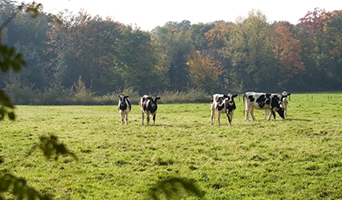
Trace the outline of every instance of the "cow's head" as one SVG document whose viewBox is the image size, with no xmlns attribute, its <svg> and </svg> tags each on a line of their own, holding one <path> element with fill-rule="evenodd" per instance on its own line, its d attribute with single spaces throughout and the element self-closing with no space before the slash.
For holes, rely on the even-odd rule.
<svg viewBox="0 0 342 200">
<path fill-rule="evenodd" d="M 285 119 L 284 110 L 283 108 L 279 106 L 280 107 L 276 108 L 277 110 L 276 111 L 282 119 Z"/>
<path fill-rule="evenodd" d="M 280 94 L 278 96 L 281 102 L 287 103 L 287 97 L 291 95 L 291 93 L 288 93 L 285 91 Z"/>
<path fill-rule="evenodd" d="M 235 101 L 234 103 L 234 98 L 237 97 L 237 94 L 233 94 L 229 93 L 228 95 L 224 95 L 223 98 L 224 98 L 223 102 L 225 106 L 226 112 L 227 114 L 233 110 L 237 109 L 236 108 Z"/>
<path fill-rule="evenodd" d="M 126 98 L 130 97 L 128 96 L 127 96 L 120 94 L 122 95 L 118 95 L 119 99 L 119 105 L 120 109 L 126 109 L 127 107 L 126 102 Z"/>
<path fill-rule="evenodd" d="M 157 103 L 157 99 L 158 100 L 161 98 L 157 96 L 151 96 L 151 98 L 152 102 Z"/>
<path fill-rule="evenodd" d="M 149 96 L 149 100 L 151 101 L 152 107 L 156 107 L 157 105 L 157 100 L 158 100 L 161 98 L 157 96 L 152 95 L 154 96 Z"/>
<path fill-rule="evenodd" d="M 234 99 L 236 96 L 237 98 L 237 94 L 233 94 L 229 93 L 228 95 L 225 95 L 228 101 L 228 104 L 232 106 L 235 104 Z"/>
<path fill-rule="evenodd" d="M 283 120 L 285 117 L 284 112 L 284 108 L 282 106 L 282 102 L 283 104 L 281 97 L 274 95 L 275 96 L 271 95 L 273 96 L 272 98 L 272 102 L 275 102 L 275 105 L 272 105 L 273 109 L 273 111 L 276 111 Z"/>
</svg>

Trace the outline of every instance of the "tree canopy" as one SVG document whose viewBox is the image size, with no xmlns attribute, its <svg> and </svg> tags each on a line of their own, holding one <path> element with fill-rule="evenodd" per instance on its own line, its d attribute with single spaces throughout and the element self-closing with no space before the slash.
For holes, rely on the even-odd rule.
<svg viewBox="0 0 342 200">
<path fill-rule="evenodd" d="M 75 15 L 66 11 L 57 15 L 64 23 L 51 23 L 48 14 L 38 14 L 34 20 L 29 20 L 32 14 L 18 12 L 16 17 L 2 31 L 2 44 L 15 47 L 11 55 L 18 51 L 23 53 L 26 66 L 21 74 L 0 74 L 0 88 L 10 96 L 14 102 L 28 103 L 30 100 L 20 101 L 25 94 L 36 93 L 44 94 L 48 91 L 75 90 L 75 86 L 80 80 L 91 94 L 99 96 L 118 91 L 122 92 L 130 88 L 142 94 L 164 91 L 183 91 L 193 87 L 203 89 L 208 93 L 244 92 L 250 90 L 277 92 L 284 90 L 298 92 L 341 90 L 342 61 L 341 56 L 341 43 L 342 33 L 340 25 L 342 20 L 342 11 L 327 12 L 323 9 L 316 9 L 305 14 L 295 26 L 286 21 L 268 22 L 266 16 L 258 10 L 252 10 L 246 18 L 241 18 L 235 22 L 218 21 L 206 24 L 202 23 L 194 24 L 187 20 L 180 22 L 166 22 L 164 26 L 155 28 L 151 33 L 121 23 L 112 19 L 93 16 L 82 10 Z M 15 8 L 14 4 L 6 3 L 1 7 L 0 22 L 4 23 L 8 19 Z"/>
</svg>

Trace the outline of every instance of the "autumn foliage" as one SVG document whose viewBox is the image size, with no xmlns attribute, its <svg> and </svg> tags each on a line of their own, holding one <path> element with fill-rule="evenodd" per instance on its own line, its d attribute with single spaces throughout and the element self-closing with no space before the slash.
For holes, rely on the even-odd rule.
<svg viewBox="0 0 342 200">
<path fill-rule="evenodd" d="M 286 71 L 287 76 L 293 79 L 293 75 L 297 74 L 305 69 L 304 63 L 302 62 L 302 58 L 300 54 L 301 50 L 301 43 L 299 39 L 294 38 L 293 34 L 291 32 L 292 26 L 287 22 L 282 22 L 277 25 L 276 25 L 274 29 L 274 33 L 272 34 L 273 52 L 275 53 L 275 57 L 280 61 Z"/>
<path fill-rule="evenodd" d="M 208 55 L 206 56 L 202 56 L 200 51 L 193 51 L 188 57 L 189 73 L 191 84 L 197 87 L 204 88 L 207 90 L 205 91 L 213 92 L 215 88 L 219 86 L 218 80 L 218 76 L 222 74 L 223 70 L 223 69 L 220 62 L 216 60 L 215 60 Z"/>
<path fill-rule="evenodd" d="M 317 8 L 304 14 L 297 25 L 284 21 L 269 22 L 261 11 L 253 10 L 245 17 L 240 17 L 234 22 L 219 21 L 194 24 L 186 20 L 179 22 L 169 22 L 150 31 L 144 31 L 139 28 L 123 24 L 112 19 L 89 15 L 86 11 L 81 11 L 75 15 L 66 11 L 59 14 L 59 18 L 63 23 L 52 24 L 44 14 L 40 15 L 33 21 L 23 13 L 18 14 L 2 33 L 2 44 L 15 47 L 24 54 L 27 66 L 20 74 L 10 75 L 0 75 L 0 87 L 16 103 L 29 103 L 39 96 L 46 96 L 46 102 L 39 98 L 35 103 L 54 104 L 55 97 L 62 93 L 76 92 L 75 85 L 81 79 L 86 92 L 91 96 L 107 96 L 113 93 L 132 90 L 140 94 L 168 91 L 186 91 L 193 88 L 199 88 L 208 93 L 244 92 L 248 90 L 254 90 L 275 92 L 284 90 L 305 92 L 312 91 L 341 90 L 342 78 L 342 10 L 337 10 L 330 12 Z M 0 20 L 6 19 L 14 12 L 8 1 L 0 14 Z"/>
</svg>

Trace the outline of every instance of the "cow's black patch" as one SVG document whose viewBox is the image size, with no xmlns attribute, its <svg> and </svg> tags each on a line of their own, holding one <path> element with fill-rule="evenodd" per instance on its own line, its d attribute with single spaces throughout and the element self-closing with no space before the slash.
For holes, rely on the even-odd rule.
<svg viewBox="0 0 342 200">
<path fill-rule="evenodd" d="M 266 95 L 262 95 L 258 98 L 257 98 L 256 102 L 257 102 L 259 107 L 262 108 L 265 106 L 266 102 Z"/>
<path fill-rule="evenodd" d="M 272 99 L 268 98 L 266 100 L 266 105 L 269 105 L 271 100 Z"/>
<path fill-rule="evenodd" d="M 217 110 L 220 111 L 225 108 L 225 104 L 223 104 L 223 102 L 227 96 L 225 95 L 223 96 L 218 98 L 217 101 Z"/>
<path fill-rule="evenodd" d="M 250 102 L 254 102 L 255 99 L 254 99 L 253 95 L 249 95 L 248 97 L 250 101 Z"/>
<path fill-rule="evenodd" d="M 271 100 L 271 106 L 270 104 L 271 108 L 277 107 L 278 108 L 280 108 L 279 103 L 279 98 L 277 96 L 273 96 Z"/>
</svg>

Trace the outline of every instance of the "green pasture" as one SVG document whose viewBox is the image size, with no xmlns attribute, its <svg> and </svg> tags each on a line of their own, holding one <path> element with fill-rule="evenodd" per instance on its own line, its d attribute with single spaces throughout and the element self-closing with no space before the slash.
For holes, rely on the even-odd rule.
<svg viewBox="0 0 342 200">
<path fill-rule="evenodd" d="M 42 192 L 50 194 L 55 199 L 149 199 L 148 195 L 151 188 L 159 181 L 172 177 L 184 178 L 193 181 L 203 193 L 206 199 L 342 199 L 342 93 L 324 93 L 320 94 L 292 94 L 289 102 L 287 119 L 283 120 L 278 117 L 276 122 L 264 120 L 263 111 L 254 111 L 257 121 L 244 120 L 242 94 L 236 100 L 237 107 L 230 127 L 226 116 L 221 115 L 221 126 L 217 126 L 217 120 L 210 126 L 210 98 L 207 103 L 175 104 L 159 104 L 156 125 L 141 126 L 141 112 L 138 105 L 133 105 L 129 118 L 129 126 L 121 125 L 121 119 L 116 105 L 110 106 L 16 106 L 17 121 L 12 122 L 7 119 L 0 122 L 0 155 L 4 161 L 0 166 L 0 170 L 25 178 L 29 185 Z M 32 155 L 26 156 L 32 146 L 38 143 L 40 135 L 56 135 L 80 160 L 75 160 L 70 156 L 59 157 L 57 161 L 46 159 L 38 149 Z M 174 199 L 197 199 L 185 192 L 182 196 Z"/>
</svg>

